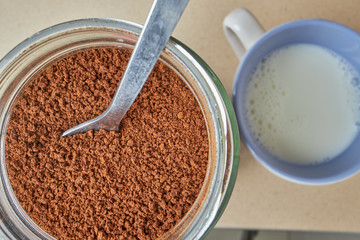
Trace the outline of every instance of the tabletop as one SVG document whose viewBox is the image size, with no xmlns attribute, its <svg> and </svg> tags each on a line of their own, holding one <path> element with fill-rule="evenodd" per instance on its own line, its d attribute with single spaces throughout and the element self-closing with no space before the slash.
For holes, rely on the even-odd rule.
<svg viewBox="0 0 360 240">
<path fill-rule="evenodd" d="M 234 190 L 229 203 L 223 215 L 216 226 L 222 228 L 301 230 L 353 232 L 360 232 L 360 174 L 340 183 L 324 186 L 304 186 L 288 182 L 277 177 L 265 170 L 251 155 L 242 143 L 239 170 Z M 344 24 L 360 32 L 360 0 L 354 0 L 205 0 L 191 0 L 174 32 L 173 36 L 180 40 L 192 49 L 206 61 L 221 80 L 230 97 L 232 89 L 233 77 L 239 63 L 226 39 L 222 29 L 222 22 L 225 16 L 236 8 L 246 8 L 252 12 L 266 30 L 292 20 L 307 18 L 319 18 L 331 20 Z M 52 25 L 75 19 L 94 17 L 117 18 L 143 24 L 150 9 L 152 1 L 146 0 L 105 0 L 101 1 L 91 0 L 35 0 L 31 1 L 21 0 L 0 0 L 0 58 L 23 40 L 38 31 Z"/>
</svg>

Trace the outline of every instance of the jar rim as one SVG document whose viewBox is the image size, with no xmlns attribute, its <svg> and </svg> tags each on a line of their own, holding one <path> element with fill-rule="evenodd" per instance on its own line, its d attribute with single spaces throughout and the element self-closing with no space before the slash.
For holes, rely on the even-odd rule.
<svg viewBox="0 0 360 240">
<path fill-rule="evenodd" d="M 201 73 L 209 76 L 212 91 L 215 91 L 216 98 L 223 107 L 219 121 L 223 121 L 227 126 L 224 131 L 229 131 L 222 136 L 229 139 L 221 139 L 226 142 L 230 139 L 230 152 L 226 152 L 228 158 L 229 164 L 224 171 L 229 171 L 224 188 L 222 198 L 217 200 L 217 204 L 218 209 L 214 214 L 209 224 L 202 231 L 201 235 L 204 235 L 214 226 L 224 210 L 233 189 L 237 173 L 240 153 L 239 146 L 240 146 L 239 133 L 235 114 L 230 100 L 225 90 L 220 81 L 215 74 L 205 62 L 198 55 L 185 45 L 174 38 L 171 38 L 166 48 L 171 47 L 175 48 L 193 63 L 194 63 Z M 75 20 L 59 24 L 45 29 L 26 39 L 9 52 L 0 62 L 0 95 L 3 83 L 2 72 L 6 71 L 12 61 L 15 61 L 30 48 L 35 47 L 37 43 L 49 40 L 54 35 L 65 34 L 70 31 L 75 29 L 108 28 L 128 31 L 139 34 L 142 27 L 141 25 L 127 21 L 114 19 L 102 18 L 90 18 L 86 19 Z M 4 149 L 5 139 L 5 134 L 2 134 L 1 139 L 2 144 L 0 148 Z M 1 125 L 0 129 L 4 127 L 4 122 L 5 118 L 1 117 L 0 119 Z M 1 176 L 3 184 L 4 179 L 7 175 L 2 172 Z M 0 106 L 1 110 L 3 110 L 3 106 Z M 2 111 L 2 116 L 6 111 Z M 4 165 L 3 160 L 0 165 Z M 5 159 L 2 155 L 1 157 Z"/>
</svg>

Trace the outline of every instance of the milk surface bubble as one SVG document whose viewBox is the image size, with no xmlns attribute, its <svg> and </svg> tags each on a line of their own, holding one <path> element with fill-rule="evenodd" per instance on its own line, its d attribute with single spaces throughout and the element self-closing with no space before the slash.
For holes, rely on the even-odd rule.
<svg viewBox="0 0 360 240">
<path fill-rule="evenodd" d="M 310 164 L 319 163 L 331 159 L 339 154 L 349 146 L 357 135 L 360 116 L 360 104 L 359 75 L 352 65 L 339 55 L 325 48 L 310 44 L 294 44 L 282 48 L 271 53 L 257 66 L 250 80 L 247 91 L 245 104 L 247 117 L 251 130 L 259 142 L 271 153 L 285 161 L 302 164 Z"/>
</svg>

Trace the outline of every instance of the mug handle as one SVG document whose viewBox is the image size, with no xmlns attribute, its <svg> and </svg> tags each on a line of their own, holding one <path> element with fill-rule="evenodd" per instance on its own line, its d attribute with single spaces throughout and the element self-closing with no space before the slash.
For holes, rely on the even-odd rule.
<svg viewBox="0 0 360 240">
<path fill-rule="evenodd" d="M 254 16 L 247 10 L 243 8 L 236 9 L 226 16 L 223 22 L 223 29 L 228 40 L 239 60 L 241 61 L 245 54 L 250 48 L 265 32 L 264 30 Z"/>
</svg>

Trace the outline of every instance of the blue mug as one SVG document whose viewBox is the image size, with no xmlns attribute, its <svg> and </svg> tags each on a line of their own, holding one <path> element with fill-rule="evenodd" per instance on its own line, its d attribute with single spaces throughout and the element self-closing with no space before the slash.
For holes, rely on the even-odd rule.
<svg viewBox="0 0 360 240">
<path fill-rule="evenodd" d="M 223 26 L 225 34 L 239 59 L 241 61 L 234 78 L 233 93 L 233 104 L 236 113 L 242 139 L 245 144 L 255 158 L 266 168 L 276 175 L 292 182 L 309 185 L 323 185 L 338 182 L 354 175 L 360 170 L 360 135 L 359 131 L 353 142 L 340 154 L 328 161 L 317 164 L 303 165 L 288 162 L 280 159 L 272 154 L 260 144 L 252 132 L 245 112 L 246 92 L 251 76 L 259 62 L 266 56 L 275 50 L 287 45 L 303 43 L 313 44 L 324 47 L 331 50 L 344 58 L 355 68 L 357 72 L 360 72 L 360 37 L 358 33 L 343 25 L 331 21 L 316 19 L 306 19 L 289 22 L 274 28 L 268 32 L 264 32 L 260 25 L 252 15 L 246 9 L 236 9 L 225 18 Z"/>
</svg>

